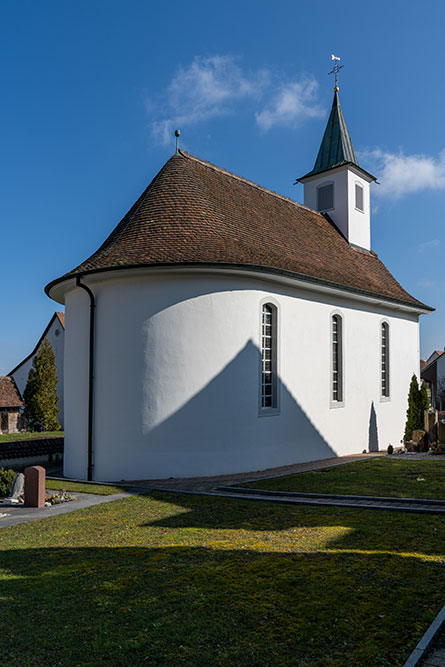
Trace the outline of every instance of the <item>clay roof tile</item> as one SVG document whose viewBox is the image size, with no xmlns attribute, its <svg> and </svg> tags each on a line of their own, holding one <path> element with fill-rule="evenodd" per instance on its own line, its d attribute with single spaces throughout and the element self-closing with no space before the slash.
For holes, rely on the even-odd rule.
<svg viewBox="0 0 445 667">
<path fill-rule="evenodd" d="M 358 250 L 351 246 L 327 217 L 296 202 L 180 150 L 169 159 L 144 192 L 97 251 L 76 268 L 47 286 L 47 293 L 54 284 L 81 273 L 141 265 L 175 264 L 219 264 L 261 268 L 273 272 L 283 272 L 311 281 L 333 284 L 347 290 L 358 291 L 431 310 L 404 290 L 374 253 Z"/>
</svg>

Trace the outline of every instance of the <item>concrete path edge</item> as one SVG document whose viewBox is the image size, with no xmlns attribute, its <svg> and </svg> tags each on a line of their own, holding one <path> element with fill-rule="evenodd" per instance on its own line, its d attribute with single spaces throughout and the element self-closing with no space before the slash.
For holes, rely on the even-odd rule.
<svg viewBox="0 0 445 667">
<path fill-rule="evenodd" d="M 403 666 L 404 667 L 418 667 L 420 664 L 438 633 L 445 624 L 445 604 L 435 618 Z"/>
</svg>

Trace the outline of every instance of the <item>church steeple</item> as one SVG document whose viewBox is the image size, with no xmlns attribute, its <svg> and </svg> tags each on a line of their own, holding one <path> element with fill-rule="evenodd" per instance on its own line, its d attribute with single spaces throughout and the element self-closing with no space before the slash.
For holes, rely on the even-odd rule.
<svg viewBox="0 0 445 667">
<path fill-rule="evenodd" d="M 338 94 L 338 85 L 334 89 L 334 98 L 328 121 L 313 169 L 298 180 L 304 184 L 304 205 L 328 215 L 348 242 L 353 246 L 370 251 L 370 183 L 377 179 L 360 167 L 349 134 L 343 115 Z M 333 72 L 336 76 L 339 69 L 338 58 L 331 56 L 336 62 Z"/>
<path fill-rule="evenodd" d="M 334 90 L 334 98 L 330 114 L 320 147 L 313 170 L 304 176 L 303 178 L 314 175 L 345 164 L 353 164 L 359 167 L 358 162 L 344 118 L 340 104 L 338 93 L 338 86 Z"/>
</svg>

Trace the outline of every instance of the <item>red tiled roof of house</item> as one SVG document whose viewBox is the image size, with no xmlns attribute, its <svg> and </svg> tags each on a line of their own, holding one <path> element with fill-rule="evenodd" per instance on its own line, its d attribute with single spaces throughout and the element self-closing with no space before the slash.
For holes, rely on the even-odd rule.
<svg viewBox="0 0 445 667">
<path fill-rule="evenodd" d="M 420 362 L 420 370 L 422 371 L 427 365 L 426 361 L 425 361 L 421 359 Z"/>
<path fill-rule="evenodd" d="M 260 268 L 269 272 L 284 272 L 292 276 L 412 305 L 423 309 L 432 310 L 406 292 L 389 272 L 374 252 L 362 251 L 351 247 L 334 225 L 322 214 L 184 152 L 180 152 L 170 158 L 133 206 L 98 250 L 78 267 L 47 286 L 47 292 L 56 283 L 80 273 L 143 265 L 175 264 L 186 265 L 230 265 Z"/>
<path fill-rule="evenodd" d="M 0 408 L 5 408 L 22 407 L 23 405 L 20 394 L 16 385 L 12 377 L 5 376 L 0 376 Z"/>
<path fill-rule="evenodd" d="M 56 311 L 56 313 L 55 313 L 59 320 L 63 328 L 65 329 L 65 313 L 63 312 Z"/>
</svg>

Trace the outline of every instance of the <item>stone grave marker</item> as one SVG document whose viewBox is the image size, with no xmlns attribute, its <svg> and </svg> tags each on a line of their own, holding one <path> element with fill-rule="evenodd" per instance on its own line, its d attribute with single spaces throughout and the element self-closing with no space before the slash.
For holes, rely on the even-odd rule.
<svg viewBox="0 0 445 667">
<path fill-rule="evenodd" d="M 45 469 L 41 466 L 32 466 L 25 469 L 25 505 L 29 507 L 43 507 L 45 502 L 45 484 L 46 474 Z"/>
</svg>

